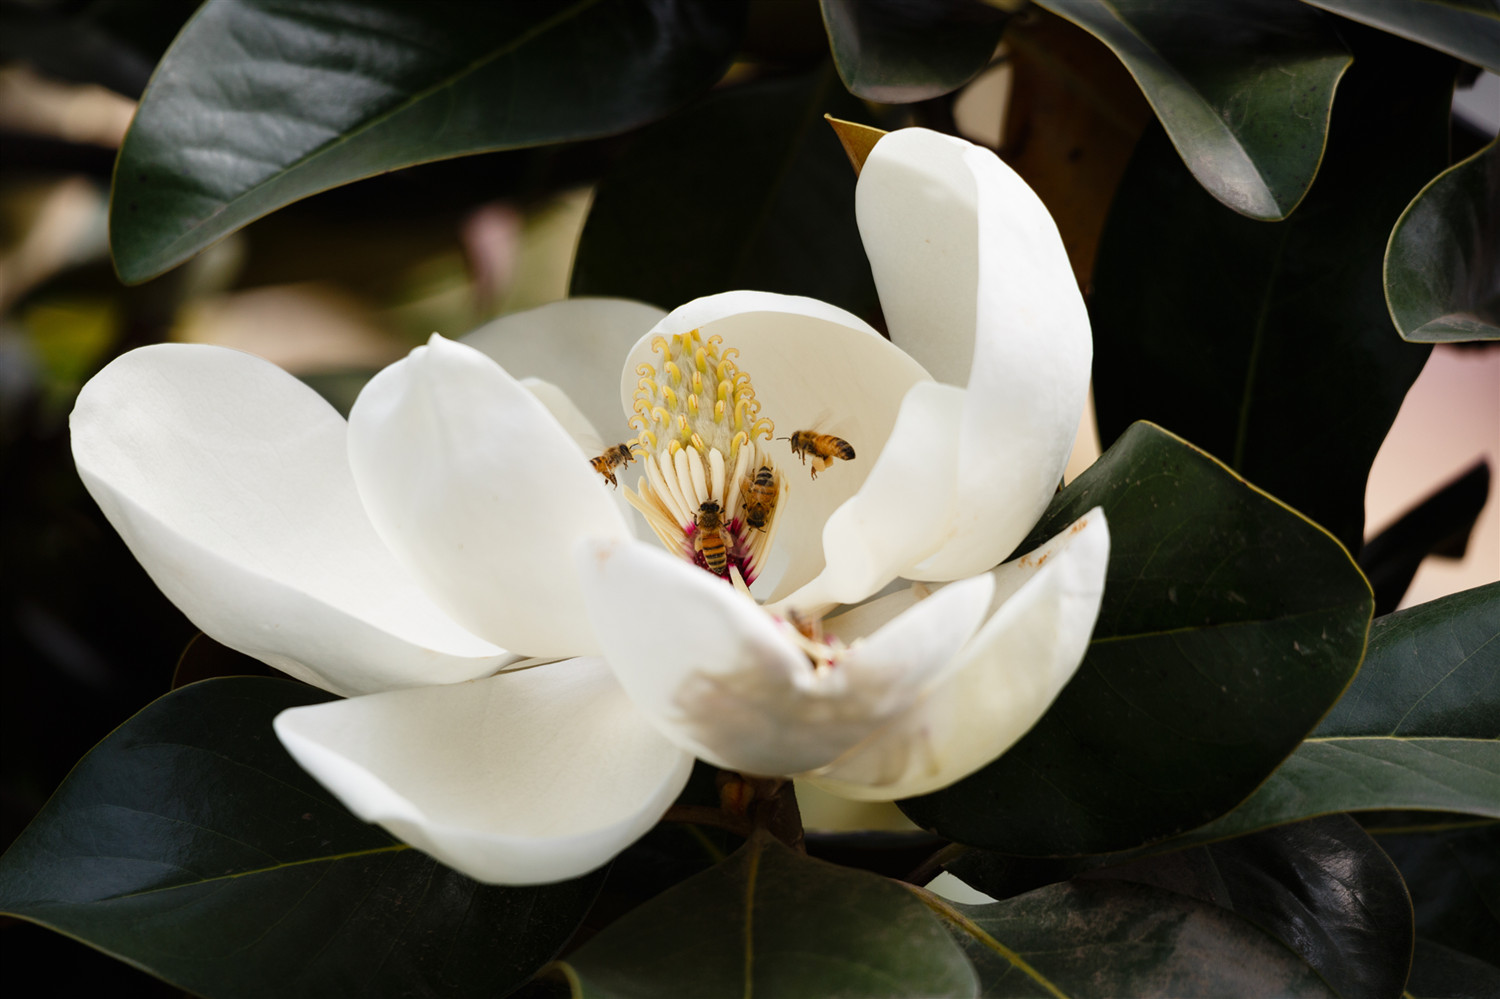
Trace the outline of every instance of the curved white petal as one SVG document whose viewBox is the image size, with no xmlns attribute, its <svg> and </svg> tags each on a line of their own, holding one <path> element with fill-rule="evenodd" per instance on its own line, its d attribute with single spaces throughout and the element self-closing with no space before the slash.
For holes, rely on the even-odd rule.
<svg viewBox="0 0 1500 999">
<path fill-rule="evenodd" d="M 380 536 L 449 614 L 472 631 L 524 655 L 566 655 L 594 651 L 571 554 L 573 543 L 581 534 L 623 538 L 630 534 L 606 486 L 590 466 L 586 455 L 531 392 L 478 350 L 437 337 L 376 375 L 360 394 L 350 415 L 349 456 L 361 498 Z"/>
<path fill-rule="evenodd" d="M 862 745 L 814 775 L 802 775 L 832 793 L 860 800 L 893 800 L 927 793 L 953 783 L 992 761 L 1022 737 L 1045 712 L 1082 661 L 1098 614 L 1108 561 L 1109 535 L 1103 512 L 1096 508 L 1037 550 L 994 571 L 996 593 L 1006 599 L 920 700 Z"/>
<path fill-rule="evenodd" d="M 651 828 L 680 793 L 691 771 L 692 758 L 661 737 L 634 708 L 601 660 L 582 658 L 506 673 L 471 683 L 397 691 L 285 710 L 275 720 L 275 732 L 292 756 L 360 818 L 375 823 L 455 869 L 487 883 L 534 884 L 570 879 L 599 867 Z"/>
<path fill-rule="evenodd" d="M 800 772 L 827 764 L 910 704 L 933 674 L 945 667 L 981 621 L 991 599 L 992 583 L 987 576 L 955 585 L 892 621 L 828 665 L 815 666 L 792 637 L 792 627 L 773 619 L 744 595 L 709 574 L 650 545 L 586 541 L 580 552 L 591 614 L 610 663 L 630 696 L 668 737 L 718 766 L 742 772 L 774 776 Z"/>
<path fill-rule="evenodd" d="M 856 603 L 887 584 L 903 570 L 927 556 L 945 541 L 953 518 L 958 456 L 958 428 L 966 395 L 962 389 L 934 382 L 921 382 L 913 386 L 904 399 L 894 429 L 860 489 L 831 514 L 821 533 L 826 565 L 817 577 L 785 599 L 787 606 L 816 608 L 841 603 Z"/>
<path fill-rule="evenodd" d="M 485 353 L 516 377 L 537 377 L 558 386 L 581 410 L 606 444 L 633 436 L 616 400 L 621 361 L 634 344 L 666 314 L 660 308 L 631 300 L 607 298 L 574 298 L 503 316 L 476 329 L 459 340 Z"/>
<path fill-rule="evenodd" d="M 967 387 L 958 445 L 958 485 L 950 536 L 942 547 L 902 575 L 939 581 L 960 578 L 993 566 L 1019 543 L 1041 513 L 1060 480 L 1086 399 L 1092 348 L 1087 313 L 1055 224 L 1043 205 L 1019 176 L 990 152 L 954 138 L 917 128 L 890 133 L 878 142 L 860 173 L 856 203 L 859 223 L 893 341 L 915 355 L 939 380 Z"/>
<path fill-rule="evenodd" d="M 700 329 L 704 336 L 721 335 L 725 347 L 739 349 L 738 367 L 751 376 L 762 414 L 775 422 L 777 436 L 784 437 L 799 429 L 816 429 L 841 436 L 855 448 L 855 460 L 838 462 L 814 481 L 783 441 L 772 441 L 771 454 L 790 476 L 791 487 L 780 514 L 776 545 L 789 556 L 780 578 L 762 577 L 774 587 L 769 598 L 778 600 L 815 577 L 824 564 L 820 533 L 830 514 L 861 487 L 892 431 L 902 399 L 913 385 L 928 378 L 923 368 L 855 315 L 814 299 L 761 292 L 737 291 L 700 298 L 673 311 L 635 345 L 626 360 L 619 388 L 627 413 L 638 381 L 637 364 L 652 363 L 651 342 L 657 334 L 668 336 Z"/>
<path fill-rule="evenodd" d="M 210 346 L 169 344 L 138 348 L 113 361 L 83 388 L 71 417 L 72 447 L 81 478 L 110 521 L 163 592 L 202 630 L 218 641 L 323 689 L 342 694 L 462 680 L 494 671 L 504 652 L 465 631 L 439 611 L 381 543 L 363 511 L 348 465 L 345 421 L 316 393 L 276 366 L 245 353 Z"/>
<path fill-rule="evenodd" d="M 600 439 L 592 422 L 560 387 L 538 378 L 528 377 L 520 380 L 521 384 L 539 400 L 579 447 L 590 457 L 601 454 L 606 444 Z M 611 488 L 611 498 L 634 537 L 651 537 L 650 528 L 642 515 L 630 505 L 616 485 Z M 624 469 L 616 469 L 618 484 L 618 476 Z"/>
</svg>

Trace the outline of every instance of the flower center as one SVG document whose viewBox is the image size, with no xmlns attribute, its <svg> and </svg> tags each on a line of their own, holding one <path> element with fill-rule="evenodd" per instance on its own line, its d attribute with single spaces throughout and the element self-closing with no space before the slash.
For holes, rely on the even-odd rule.
<svg viewBox="0 0 1500 999">
<path fill-rule="evenodd" d="M 642 514 L 665 546 L 707 570 L 746 586 L 759 575 L 772 542 L 788 484 L 761 445 L 774 437 L 774 424 L 761 416 L 750 376 L 737 368 L 735 348 L 721 349 L 721 337 L 702 338 L 697 329 L 685 334 L 655 337 L 651 350 L 661 358 L 657 364 L 640 364 L 630 424 L 639 434 L 630 444 L 641 453 L 644 470 L 635 491 L 625 490 L 626 499 Z"/>
</svg>

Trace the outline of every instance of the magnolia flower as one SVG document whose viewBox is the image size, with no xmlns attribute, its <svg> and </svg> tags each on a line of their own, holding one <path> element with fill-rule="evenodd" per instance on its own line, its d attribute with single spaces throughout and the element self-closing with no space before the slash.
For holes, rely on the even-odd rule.
<svg viewBox="0 0 1500 999">
<path fill-rule="evenodd" d="M 157 584 L 207 635 L 345 699 L 283 712 L 275 731 L 296 759 L 355 812 L 452 866 L 489 883 L 537 883 L 572 877 L 601 865 L 655 824 L 685 785 L 694 756 L 745 774 L 801 776 L 843 797 L 890 801 L 947 786 L 996 758 L 1034 723 L 1079 665 L 1097 615 L 1108 551 L 1107 525 L 1097 509 L 1033 553 L 995 568 L 1033 527 L 1059 482 L 1083 406 L 1091 352 L 1087 318 L 1055 227 L 1033 192 L 992 154 L 954 138 L 910 129 L 883 137 L 862 169 L 856 209 L 892 340 L 847 312 L 810 299 L 741 291 L 698 299 L 669 314 L 632 302 L 575 299 L 503 319 L 460 344 L 437 337 L 373 378 L 345 420 L 293 377 L 249 355 L 207 346 L 157 345 L 120 356 L 84 388 L 72 417 L 74 455 L 84 483 Z M 592 461 L 588 440 L 627 443 L 633 462 Z M 806 447 L 797 430 L 837 434 L 847 447 Z"/>
</svg>

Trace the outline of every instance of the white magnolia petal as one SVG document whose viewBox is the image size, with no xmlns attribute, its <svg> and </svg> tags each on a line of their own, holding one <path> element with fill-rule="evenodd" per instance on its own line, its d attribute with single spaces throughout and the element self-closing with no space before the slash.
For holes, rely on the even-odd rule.
<svg viewBox="0 0 1500 999">
<path fill-rule="evenodd" d="M 1108 562 L 1109 536 L 1103 512 L 1096 508 L 1036 551 L 996 571 L 996 591 L 1013 591 L 921 699 L 876 735 L 809 779 L 833 793 L 860 800 L 894 800 L 927 793 L 951 784 L 989 763 L 1021 738 L 1044 713 L 1081 663 L 1098 614 Z"/>
<path fill-rule="evenodd" d="M 802 759 L 806 753 L 799 740 L 819 733 L 799 729 L 780 709 L 811 673 L 809 662 L 784 629 L 747 597 L 718 578 L 647 543 L 585 542 L 580 545 L 578 557 L 593 627 L 619 680 L 636 705 L 674 742 L 717 766 L 746 773 L 777 775 L 806 767 L 787 767 L 786 758 Z"/>
<path fill-rule="evenodd" d="M 580 448 L 591 458 L 602 453 L 606 442 L 602 442 L 592 422 L 561 388 L 538 378 L 528 377 L 520 380 L 522 385 L 540 401 Z M 632 536 L 646 538 L 652 535 L 643 516 L 629 504 L 622 492 L 616 486 L 611 488 L 611 497 L 622 517 L 629 525 Z M 617 476 L 624 470 L 616 468 L 615 472 Z"/>
<path fill-rule="evenodd" d="M 862 740 L 919 696 L 925 682 L 942 670 L 981 622 L 990 602 L 993 582 L 982 576 L 923 602 L 838 657 L 832 666 L 815 667 L 791 637 L 790 626 L 774 620 L 751 600 L 709 574 L 648 544 L 585 543 L 579 560 L 591 567 L 590 608 L 610 662 L 629 694 L 670 738 L 716 765 L 746 773 L 784 775 L 822 766 Z M 662 630 L 640 627 L 642 604 L 684 609 L 680 619 L 667 619 Z"/>
<path fill-rule="evenodd" d="M 503 316 L 462 337 L 461 341 L 485 353 L 514 375 L 541 378 L 560 387 L 576 404 L 607 443 L 633 437 L 616 401 L 620 362 L 643 334 L 666 315 L 660 308 L 631 300 L 607 298 L 574 298 Z"/>
<path fill-rule="evenodd" d="M 928 378 L 922 367 L 853 314 L 814 299 L 761 292 L 739 291 L 700 298 L 673 311 L 631 349 L 621 376 L 620 395 L 627 411 L 638 382 L 637 364 L 652 363 L 651 342 L 657 334 L 668 336 L 700 329 L 704 336 L 722 335 L 725 347 L 738 349 L 738 368 L 750 375 L 763 415 L 775 421 L 777 435 L 784 437 L 799 429 L 816 429 L 842 437 L 856 449 L 854 461 L 838 461 L 814 481 L 783 442 L 772 442 L 771 454 L 793 482 L 779 514 L 776 544 L 788 557 L 780 576 L 765 574 L 755 592 L 770 588 L 770 598 L 777 601 L 816 576 L 824 564 L 820 533 L 829 515 L 861 487 L 892 431 L 903 398 L 913 385 Z"/>
<path fill-rule="evenodd" d="M 449 614 L 472 631 L 525 655 L 566 655 L 594 651 L 571 554 L 575 539 L 584 533 L 625 538 L 630 533 L 604 482 L 591 469 L 587 456 L 537 399 L 491 359 L 471 348 L 436 336 L 427 345 L 376 375 L 358 397 L 350 415 L 349 460 L 365 506 L 380 536 Z"/>
<path fill-rule="evenodd" d="M 489 884 L 539 884 L 576 877 L 602 865 L 652 827 L 684 788 L 693 759 L 661 737 L 631 704 L 601 659 L 573 659 L 462 684 L 390 692 L 286 710 L 275 719 L 275 732 L 292 756 L 360 818 L 373 822 L 453 868 Z"/>
<path fill-rule="evenodd" d="M 364 513 L 348 466 L 345 422 L 315 392 L 276 366 L 245 353 L 210 346 L 168 344 L 140 348 L 114 360 L 82 389 L 71 418 L 73 452 L 81 478 L 110 521 L 163 592 L 202 630 L 218 641 L 323 689 L 342 694 L 468 679 L 494 671 L 504 657 L 503 651 L 463 630 L 434 605 L 382 544 Z"/>
<path fill-rule="evenodd" d="M 977 630 L 990 608 L 995 582 L 987 573 L 951 584 L 920 601 L 847 650 L 834 668 L 845 673 L 850 686 L 866 688 L 869 716 L 883 720 L 906 708 L 939 673 L 946 670 Z"/>
<path fill-rule="evenodd" d="M 856 603 L 887 584 L 903 570 L 933 552 L 946 539 L 953 512 L 958 458 L 958 428 L 966 394 L 962 389 L 934 382 L 919 382 L 906 394 L 894 429 L 858 492 L 832 513 L 822 531 L 822 544 L 826 562 L 821 574 L 785 599 L 786 606 L 815 608 L 837 603 Z"/>
<path fill-rule="evenodd" d="M 911 128 L 881 138 L 861 172 L 856 202 L 861 230 L 894 342 L 909 350 L 942 381 L 968 386 L 959 437 L 959 477 L 951 537 L 942 548 L 902 575 L 932 581 L 960 578 L 993 566 L 1020 542 L 1047 504 L 1061 478 L 1086 398 L 1092 351 L 1087 313 L 1054 221 L 1024 181 L 990 152 L 949 136 Z"/>
</svg>

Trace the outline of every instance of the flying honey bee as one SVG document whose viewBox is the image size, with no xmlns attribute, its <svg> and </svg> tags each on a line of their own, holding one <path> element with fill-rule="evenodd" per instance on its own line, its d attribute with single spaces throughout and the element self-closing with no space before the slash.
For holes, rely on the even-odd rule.
<svg viewBox="0 0 1500 999">
<path fill-rule="evenodd" d="M 752 528 L 763 531 L 767 522 L 775 508 L 777 497 L 774 473 L 769 465 L 762 465 L 756 472 L 752 479 L 746 481 L 742 487 L 742 494 L 746 515 L 746 523 Z"/>
<path fill-rule="evenodd" d="M 607 448 L 602 454 L 590 459 L 590 463 L 594 470 L 608 481 L 610 485 L 617 488 L 618 484 L 614 472 L 615 468 L 629 464 L 633 459 L 633 455 L 628 445 L 621 443 Z"/>
<path fill-rule="evenodd" d="M 812 459 L 812 478 L 816 478 L 819 471 L 828 469 L 834 459 L 851 460 L 855 458 L 855 451 L 848 442 L 836 436 L 809 430 L 796 430 L 789 436 L 791 451 L 806 463 L 810 455 Z"/>
<path fill-rule="evenodd" d="M 702 554 L 705 564 L 710 571 L 721 576 L 727 575 L 728 550 L 722 527 L 721 507 L 715 500 L 706 500 L 700 506 L 694 518 L 697 529 L 694 538 L 694 551 Z"/>
</svg>

